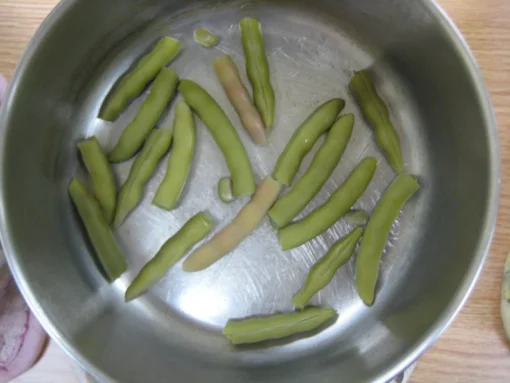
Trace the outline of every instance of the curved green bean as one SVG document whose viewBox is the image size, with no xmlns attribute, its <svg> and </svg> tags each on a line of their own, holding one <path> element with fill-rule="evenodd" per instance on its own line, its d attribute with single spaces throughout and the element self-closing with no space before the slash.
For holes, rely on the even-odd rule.
<svg viewBox="0 0 510 383">
<path fill-rule="evenodd" d="M 107 222 L 111 224 L 114 217 L 116 204 L 117 192 L 115 181 L 110 165 L 106 156 L 102 150 L 100 145 L 96 137 L 92 137 L 78 143 L 77 147 L 87 170 L 90 176 L 94 194 L 102 209 Z"/>
<path fill-rule="evenodd" d="M 337 165 L 346 148 L 351 136 L 354 124 L 354 116 L 350 113 L 338 119 L 328 133 L 326 141 L 317 152 L 308 170 L 298 181 L 291 191 L 280 199 L 276 203 L 270 211 L 269 215 L 277 228 L 284 227 L 294 219 L 317 194 L 329 178 Z"/>
<path fill-rule="evenodd" d="M 375 292 L 378 276 L 380 259 L 386 245 L 392 224 L 398 216 L 402 208 L 406 202 L 420 187 L 415 178 L 402 172 L 395 179 L 381 198 L 377 204 L 366 227 L 357 257 L 356 266 L 356 283 L 358 292 L 361 298 L 366 305 L 372 305 L 375 297 Z"/>
<path fill-rule="evenodd" d="M 109 155 L 110 162 L 116 163 L 125 161 L 132 157 L 143 145 L 147 137 L 156 125 L 166 107 L 174 95 L 179 81 L 177 74 L 172 70 L 167 68 L 163 68 L 154 81 L 150 94 L 143 103 L 134 119 L 124 130 L 115 147 Z"/>
<path fill-rule="evenodd" d="M 169 157 L 166 174 L 157 191 L 152 202 L 155 205 L 167 210 L 174 209 L 181 195 L 187 181 L 192 161 L 195 144 L 195 129 L 193 116 L 190 108 L 183 100 L 176 106 L 173 128 L 173 143 L 172 150 Z"/>
<path fill-rule="evenodd" d="M 210 232 L 213 226 L 212 218 L 206 212 L 200 212 L 186 222 L 178 232 L 166 241 L 154 257 L 144 266 L 128 288 L 125 294 L 125 300 L 130 301 L 138 297 L 155 284 L 162 278 L 169 268 L 173 266 L 196 244 L 205 238 Z"/>
<path fill-rule="evenodd" d="M 153 174 L 159 161 L 169 149 L 172 138 L 172 131 L 168 129 L 156 129 L 150 134 L 141 151 L 133 163 L 128 178 L 122 186 L 118 198 L 118 205 L 114 223 L 114 227 L 119 227 L 124 221 L 129 214 L 136 206 L 142 198 L 143 188 L 145 184 Z"/>
<path fill-rule="evenodd" d="M 299 169 L 302 159 L 312 148 L 320 136 L 332 126 L 341 110 L 343 109 L 345 102 L 341 99 L 333 99 L 319 106 L 297 129 L 291 138 L 283 152 L 280 156 L 273 172 L 273 177 L 286 186 L 290 185 Z"/>
<path fill-rule="evenodd" d="M 256 186 L 252 169 L 247 153 L 235 129 L 222 109 L 210 95 L 200 86 L 194 82 L 189 80 L 181 80 L 179 87 L 179 91 L 182 95 L 188 104 L 199 116 L 211 133 L 217 144 L 223 153 L 230 171 L 233 184 L 234 196 L 250 195 L 254 193 Z"/>
<path fill-rule="evenodd" d="M 199 27 L 194 30 L 194 40 L 199 44 L 205 47 L 213 47 L 219 44 L 220 40 L 219 36 L 211 32 L 211 31 L 204 27 Z"/>
<path fill-rule="evenodd" d="M 252 102 L 249 94 L 240 77 L 237 67 L 229 55 L 225 55 L 214 60 L 214 68 L 218 78 L 229 100 L 236 110 L 244 127 L 249 134 L 253 142 L 260 145 L 267 144 L 266 130 L 262 119 L 257 109 Z"/>
<path fill-rule="evenodd" d="M 157 43 L 152 51 L 142 58 L 133 70 L 123 78 L 107 100 L 99 117 L 108 121 L 115 121 L 129 102 L 141 93 L 148 83 L 154 79 L 163 67 L 165 67 L 178 53 L 180 49 L 180 42 L 174 38 L 168 37 L 164 37 Z"/>
<path fill-rule="evenodd" d="M 345 214 L 345 218 L 348 223 L 355 226 L 365 226 L 367 223 L 370 217 L 368 213 L 362 210 L 351 210 Z"/>
<path fill-rule="evenodd" d="M 233 195 L 232 184 L 232 180 L 228 177 L 225 177 L 221 178 L 218 184 L 218 194 L 221 201 L 228 204 L 229 203 L 233 202 L 235 200 L 235 196 Z"/>
<path fill-rule="evenodd" d="M 388 108 L 378 93 L 367 71 L 364 70 L 356 73 L 352 79 L 349 86 L 355 97 L 365 118 L 373 128 L 378 146 L 382 149 L 392 167 L 399 173 L 403 171 L 403 160 L 400 145 L 400 140 L 390 119 Z"/>
<path fill-rule="evenodd" d="M 315 263 L 307 277 L 305 284 L 298 293 L 294 296 L 292 301 L 295 306 L 300 309 L 304 308 L 315 294 L 324 288 L 330 283 L 338 269 L 347 263 L 352 256 L 356 245 L 363 234 L 363 228 L 357 228 L 335 243 L 325 256 Z"/>
<path fill-rule="evenodd" d="M 273 88 L 270 81 L 270 70 L 265 51 L 264 39 L 261 26 L 258 20 L 251 18 L 245 18 L 240 21 L 240 25 L 242 44 L 246 62 L 246 69 L 248 77 L 253 89 L 253 93 L 254 101 L 263 119 L 266 129 L 270 130 L 274 124 L 275 101 L 275 96 Z"/>
<path fill-rule="evenodd" d="M 318 236 L 329 228 L 343 216 L 361 196 L 368 186 L 374 175 L 377 165 L 376 159 L 372 157 L 367 157 L 353 170 L 343 185 L 338 188 L 328 201 L 302 220 L 288 226 L 278 231 L 279 239 L 283 250 L 291 249 L 299 246 Z"/>
<path fill-rule="evenodd" d="M 243 344 L 256 343 L 268 340 L 284 338 L 296 334 L 311 331 L 317 328 L 333 318 L 337 315 L 336 310 L 329 308 L 309 308 L 304 310 L 290 313 L 278 314 L 262 317 L 255 317 L 238 320 L 229 320 L 223 331 L 224 336 L 228 338 L 232 344 Z"/>
<path fill-rule="evenodd" d="M 71 182 L 68 189 L 71 197 L 76 207 L 97 255 L 99 261 L 109 281 L 112 282 L 125 272 L 127 268 L 126 263 L 116 244 L 113 233 L 104 217 L 104 214 L 98 202 L 89 192 L 78 179 L 74 178 Z"/>
</svg>

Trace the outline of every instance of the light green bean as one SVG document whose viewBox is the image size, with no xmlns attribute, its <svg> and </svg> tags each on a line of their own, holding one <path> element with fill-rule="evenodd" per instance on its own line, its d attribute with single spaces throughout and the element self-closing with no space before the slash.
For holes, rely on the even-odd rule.
<svg viewBox="0 0 510 383">
<path fill-rule="evenodd" d="M 179 86 L 179 91 L 185 99 L 188 104 L 199 116 L 211 133 L 217 144 L 223 153 L 230 171 L 233 184 L 234 196 L 250 195 L 254 193 L 256 186 L 252 169 L 247 153 L 235 129 L 222 109 L 210 95 L 200 86 L 194 82 L 189 80 L 182 80 Z"/>
<path fill-rule="evenodd" d="M 318 138 L 332 126 L 341 110 L 343 109 L 345 102 L 340 99 L 333 99 L 319 106 L 298 128 L 294 133 L 283 152 L 280 156 L 273 172 L 273 177 L 286 186 L 290 185 L 299 169 L 303 157 L 312 149 Z"/>
<path fill-rule="evenodd" d="M 314 330 L 336 316 L 336 311 L 330 308 L 309 308 L 302 311 L 289 313 L 270 315 L 272 316 L 246 318 L 241 320 L 229 320 L 223 331 L 224 336 L 228 338 L 232 344 L 243 344 L 256 343 L 274 339 L 284 338 L 289 336 Z"/>
<path fill-rule="evenodd" d="M 240 21 L 240 25 L 242 44 L 246 62 L 246 69 L 248 77 L 253 89 L 253 93 L 254 101 L 263 119 L 266 129 L 270 130 L 274 124 L 275 102 L 275 96 L 273 88 L 270 81 L 270 70 L 265 51 L 264 39 L 261 26 L 258 20 L 251 18 L 245 18 Z"/>
<path fill-rule="evenodd" d="M 317 194 L 332 174 L 346 148 L 351 136 L 354 124 L 354 116 L 350 113 L 338 119 L 328 133 L 326 141 L 317 152 L 308 170 L 298 181 L 291 191 L 277 201 L 268 214 L 277 228 L 284 227 L 294 219 Z"/>
<path fill-rule="evenodd" d="M 219 36 L 211 32 L 211 31 L 204 27 L 199 27 L 194 30 L 194 40 L 199 44 L 205 47 L 213 47 L 219 44 L 220 40 Z"/>
<path fill-rule="evenodd" d="M 132 157 L 143 145 L 145 140 L 156 125 L 166 107 L 175 94 L 178 82 L 178 76 L 173 70 L 165 68 L 160 71 L 152 86 L 151 92 L 140 108 L 135 118 L 124 130 L 115 147 L 109 155 L 110 162 L 116 163 L 125 161 Z"/>
<path fill-rule="evenodd" d="M 234 195 L 233 196 L 232 184 L 232 180 L 228 177 L 224 177 L 222 178 L 221 178 L 218 184 L 218 194 L 221 201 L 227 204 L 232 202 L 236 199 Z"/>
<path fill-rule="evenodd" d="M 403 160 L 400 145 L 400 140 L 390 119 L 388 108 L 378 93 L 367 71 L 360 71 L 355 74 L 350 83 L 350 88 L 357 100 L 364 117 L 373 128 L 378 146 L 382 149 L 392 167 L 399 173 L 403 171 Z"/>
<path fill-rule="evenodd" d="M 304 308 L 315 294 L 324 288 L 330 283 L 338 269 L 347 263 L 352 256 L 356 245 L 363 233 L 363 228 L 357 228 L 341 239 L 334 244 L 325 256 L 315 263 L 307 277 L 305 284 L 301 289 L 294 297 L 292 301 L 295 306 L 300 309 Z"/>
<path fill-rule="evenodd" d="M 153 174 L 159 161 L 165 154 L 168 150 L 170 146 L 172 138 L 172 131 L 168 129 L 156 129 L 150 134 L 143 147 L 140 153 L 134 161 L 127 179 L 121 188 L 118 198 L 118 203 L 116 215 L 114 223 L 114 227 L 119 227 L 124 221 L 129 214 L 136 206 L 142 198 L 143 188 L 145 184 Z"/>
<path fill-rule="evenodd" d="M 157 43 L 152 51 L 142 58 L 133 70 L 123 78 L 107 100 L 99 117 L 108 121 L 115 121 L 129 102 L 141 93 L 148 83 L 154 79 L 163 67 L 167 65 L 178 53 L 180 49 L 180 42 L 174 38 L 168 37 L 164 37 Z"/>
<path fill-rule="evenodd" d="M 167 210 L 171 210 L 175 208 L 185 186 L 189 174 L 192 161 L 195 144 L 195 128 L 193 115 L 188 105 L 183 100 L 176 106 L 173 128 L 173 141 L 172 150 L 169 157 L 166 174 L 156 193 L 152 203 L 155 205 Z"/>
<path fill-rule="evenodd" d="M 339 187 L 326 203 L 314 211 L 304 219 L 279 230 L 279 239 L 283 250 L 291 249 L 299 246 L 318 236 L 329 228 L 339 220 L 352 206 L 362 195 L 368 186 L 374 175 L 377 165 L 376 159 L 372 157 L 367 157 L 354 169 L 342 186 Z"/>
<path fill-rule="evenodd" d="M 96 137 L 92 137 L 78 143 L 77 147 L 81 154 L 82 159 L 90 176 L 95 197 L 99 203 L 103 211 L 106 220 L 110 225 L 113 220 L 115 212 L 117 193 L 115 181 L 110 165 L 106 156 L 102 150 L 100 145 Z"/>
<path fill-rule="evenodd" d="M 356 283 L 358 292 L 361 298 L 366 305 L 372 305 L 375 297 L 375 292 L 378 276 L 380 259 L 386 245 L 392 225 L 406 202 L 420 187 L 415 178 L 402 172 L 395 179 L 378 202 L 367 224 L 358 255 L 356 263 Z"/>
<path fill-rule="evenodd" d="M 142 269 L 126 291 L 125 300 L 130 301 L 138 297 L 155 284 L 162 278 L 169 268 L 173 266 L 196 244 L 205 238 L 210 232 L 213 226 L 212 218 L 206 212 L 200 212 L 185 223 L 184 225 L 176 234 L 166 241 L 157 253 Z"/>
<path fill-rule="evenodd" d="M 356 226 L 365 226 L 367 223 L 370 217 L 368 213 L 362 210 L 352 210 L 348 212 L 347 212 L 344 217 L 349 224 Z"/>
<path fill-rule="evenodd" d="M 116 244 L 114 236 L 107 221 L 105 220 L 103 212 L 98 202 L 89 192 L 78 179 L 74 178 L 69 185 L 69 193 L 76 207 L 87 232 L 89 238 L 94 248 L 100 263 L 109 281 L 112 282 L 125 272 L 127 268 L 126 263 Z"/>
</svg>

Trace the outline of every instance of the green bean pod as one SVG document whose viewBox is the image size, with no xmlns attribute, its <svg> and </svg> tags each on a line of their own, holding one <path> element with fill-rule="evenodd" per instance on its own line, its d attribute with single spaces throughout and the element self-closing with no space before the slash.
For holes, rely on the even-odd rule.
<svg viewBox="0 0 510 383">
<path fill-rule="evenodd" d="M 99 117 L 108 121 L 115 121 L 129 102 L 143 91 L 148 84 L 157 76 L 161 69 L 167 65 L 178 53 L 180 49 L 180 42 L 174 38 L 168 37 L 163 37 L 156 45 L 152 51 L 142 58 L 133 70 L 123 78 L 107 100 Z"/>
<path fill-rule="evenodd" d="M 129 214 L 141 200 L 143 192 L 143 187 L 153 174 L 159 161 L 169 149 L 172 138 L 172 131 L 168 129 L 156 129 L 150 134 L 143 147 L 140 153 L 134 161 L 127 179 L 121 188 L 118 198 L 118 203 L 116 215 L 114 223 L 114 227 L 119 227 L 124 221 Z"/>
<path fill-rule="evenodd" d="M 304 308 L 315 294 L 324 288 L 330 283 L 338 269 L 347 263 L 352 256 L 356 245 L 360 239 L 363 233 L 363 228 L 357 228 L 341 239 L 334 244 L 325 256 L 315 263 L 307 277 L 305 284 L 298 293 L 294 296 L 292 301 L 295 306 L 300 309 Z"/>
<path fill-rule="evenodd" d="M 87 170 L 90 176 L 95 197 L 99 203 L 103 211 L 106 221 L 111 224 L 114 217 L 116 204 L 117 192 L 115 181 L 110 165 L 106 156 L 102 150 L 100 145 L 96 137 L 92 137 L 78 143 L 77 147 Z"/>
<path fill-rule="evenodd" d="M 330 308 L 309 308 L 301 311 L 261 317 L 255 317 L 238 320 L 229 320 L 223 331 L 224 336 L 228 338 L 232 344 L 238 345 L 262 342 L 268 340 L 284 338 L 289 336 L 314 330 L 336 316 L 337 314 L 335 310 Z"/>
<path fill-rule="evenodd" d="M 132 157 L 143 145 L 146 139 L 157 123 L 166 107 L 173 97 L 175 93 L 179 79 L 176 73 L 172 70 L 167 68 L 163 68 L 154 81 L 151 92 L 147 98 L 143 103 L 134 119 L 124 130 L 115 147 L 109 155 L 110 162 L 116 163 L 125 161 Z"/>
<path fill-rule="evenodd" d="M 403 171 L 403 161 L 400 144 L 400 140 L 396 131 L 390 119 L 388 108 L 385 103 L 379 95 L 367 71 L 360 71 L 355 74 L 351 81 L 349 86 L 355 97 L 365 118 L 373 128 L 378 146 L 382 149 L 392 167 L 399 173 Z"/>
<path fill-rule="evenodd" d="M 379 263 L 391 230 L 392 224 L 398 216 L 402 208 L 407 201 L 420 187 L 416 179 L 409 175 L 402 173 L 395 178 L 395 179 L 378 202 L 367 224 L 357 257 L 356 266 L 356 283 L 358 292 L 361 298 L 366 305 L 372 305 L 375 297 L 375 292 L 379 269 Z"/>
<path fill-rule="evenodd" d="M 176 234 L 166 241 L 154 257 L 144 266 L 128 288 L 125 295 L 125 300 L 130 301 L 138 297 L 155 284 L 162 278 L 169 268 L 173 266 L 196 244 L 205 238 L 210 232 L 213 226 L 212 218 L 206 212 L 200 212 L 186 222 L 180 230 Z"/>
<path fill-rule="evenodd" d="M 220 42 L 220 37 L 215 34 L 206 28 L 204 27 L 199 27 L 194 30 L 194 40 L 199 44 L 205 47 L 213 47 L 219 44 Z"/>
<path fill-rule="evenodd" d="M 240 21 L 240 25 L 242 44 L 246 62 L 246 71 L 253 90 L 253 95 L 254 101 L 262 117 L 267 130 L 271 130 L 274 122 L 275 104 L 275 96 L 273 88 L 270 81 L 270 70 L 266 55 L 265 48 L 264 39 L 261 26 L 258 20 L 251 18 L 245 18 Z"/>
<path fill-rule="evenodd" d="M 270 211 L 269 215 L 277 228 L 284 227 L 294 219 L 317 194 L 332 174 L 346 148 L 351 136 L 354 124 L 354 116 L 350 113 L 338 119 L 328 133 L 326 141 L 317 152 L 308 170 L 298 181 L 291 191 L 280 199 L 276 203 Z"/>
<path fill-rule="evenodd" d="M 279 239 L 283 250 L 291 249 L 299 246 L 318 236 L 337 222 L 352 206 L 362 195 L 368 186 L 374 175 L 377 165 L 377 160 L 372 157 L 367 157 L 353 170 L 343 185 L 336 190 L 326 203 L 314 211 L 304 219 L 279 230 Z"/>
<path fill-rule="evenodd" d="M 367 223 L 370 217 L 368 213 L 362 210 L 352 210 L 345 214 L 345 220 L 350 224 L 356 226 L 365 226 Z"/>
<path fill-rule="evenodd" d="M 109 281 L 112 282 L 125 272 L 127 268 L 126 263 L 116 244 L 114 236 L 105 218 L 101 207 L 97 201 L 89 192 L 78 179 L 74 178 L 69 185 L 69 193 L 75 205 L 99 260 L 104 271 Z"/>
<path fill-rule="evenodd" d="M 319 106 L 297 129 L 279 158 L 273 172 L 273 177 L 286 186 L 290 185 L 299 169 L 302 160 L 307 153 L 312 149 L 318 138 L 332 126 L 341 110 L 343 109 L 345 102 L 340 99 L 333 99 Z"/>
<path fill-rule="evenodd" d="M 217 144 L 223 153 L 230 171 L 233 184 L 234 196 L 250 195 L 254 193 L 256 186 L 252 168 L 246 151 L 235 129 L 222 109 L 210 95 L 200 86 L 194 82 L 189 80 L 182 80 L 179 86 L 179 91 L 182 95 L 188 104 L 199 116 L 211 133 Z"/>
<path fill-rule="evenodd" d="M 167 210 L 171 210 L 175 208 L 184 188 L 189 175 L 190 169 L 192 163 L 195 144 L 196 139 L 195 134 L 194 118 L 190 108 L 183 100 L 176 106 L 173 128 L 173 141 L 172 150 L 169 157 L 166 174 L 156 193 L 152 202 L 155 205 Z"/>
<path fill-rule="evenodd" d="M 233 202 L 235 199 L 232 188 L 232 180 L 228 177 L 225 177 L 221 178 L 218 184 L 218 195 L 221 201 L 228 204 L 229 203 Z"/>
</svg>

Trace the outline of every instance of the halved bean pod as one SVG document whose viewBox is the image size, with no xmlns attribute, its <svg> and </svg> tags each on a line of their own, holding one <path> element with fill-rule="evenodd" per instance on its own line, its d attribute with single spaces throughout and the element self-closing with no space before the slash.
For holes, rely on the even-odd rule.
<svg viewBox="0 0 510 383">
<path fill-rule="evenodd" d="M 74 178 L 69 185 L 69 193 L 76 207 L 87 232 L 89 238 L 96 252 L 99 261 L 109 281 L 112 282 L 125 272 L 127 268 L 126 263 L 118 248 L 113 234 L 98 202 L 89 192 L 78 179 Z"/>
<path fill-rule="evenodd" d="M 161 69 L 167 65 L 178 53 L 180 49 L 180 42 L 174 38 L 168 37 L 163 37 L 156 45 L 153 50 L 141 59 L 134 69 L 123 78 L 107 100 L 99 117 L 108 121 L 115 121 L 129 102 L 143 91 L 148 84 L 157 76 Z"/>
<path fill-rule="evenodd" d="M 416 179 L 409 175 L 402 173 L 395 178 L 395 179 L 378 202 L 367 224 L 357 257 L 356 264 L 356 284 L 358 292 L 361 298 L 366 305 L 372 305 L 375 297 L 375 292 L 378 276 L 380 259 L 388 240 L 389 234 L 393 223 L 398 216 L 402 208 L 407 201 L 420 187 Z"/>
<path fill-rule="evenodd" d="M 135 299 L 151 287 L 161 279 L 170 267 L 174 266 L 194 245 L 204 239 L 210 232 L 213 226 L 212 218 L 206 212 L 200 212 L 185 223 L 181 229 L 176 234 L 166 241 L 155 256 L 142 269 L 126 291 L 125 300 L 128 301 Z"/>
<path fill-rule="evenodd" d="M 292 302 L 296 307 L 301 309 L 305 307 L 314 295 L 325 287 L 330 283 L 338 269 L 347 263 L 352 256 L 356 245 L 363 234 L 363 228 L 357 228 L 341 239 L 334 244 L 325 256 L 315 263 L 307 277 L 305 284 L 293 298 Z"/>
<path fill-rule="evenodd" d="M 275 96 L 273 88 L 270 81 L 270 70 L 265 51 L 264 39 L 261 26 L 258 20 L 251 18 L 245 18 L 240 21 L 240 25 L 242 44 L 246 61 L 246 68 L 247 74 L 253 89 L 253 95 L 254 101 L 263 119 L 266 129 L 270 130 L 274 124 L 275 102 Z"/>
<path fill-rule="evenodd" d="M 194 40 L 199 44 L 205 47 L 213 47 L 219 44 L 220 40 L 219 36 L 218 36 L 205 27 L 199 27 L 194 30 Z"/>
<path fill-rule="evenodd" d="M 290 192 L 277 201 L 273 208 L 269 211 L 269 215 L 277 228 L 284 227 L 294 219 L 317 194 L 332 174 L 346 148 L 351 136 L 354 124 L 354 117 L 351 113 L 339 118 L 330 130 L 325 142 L 317 152 L 308 170 L 299 180 Z"/>
<path fill-rule="evenodd" d="M 243 344 L 256 343 L 268 340 L 284 338 L 296 334 L 311 331 L 326 323 L 337 315 L 336 311 L 330 308 L 308 308 L 308 309 L 296 312 L 259 317 L 255 317 L 237 320 L 229 320 L 223 331 L 224 336 L 228 338 L 232 344 Z"/>
<path fill-rule="evenodd" d="M 392 167 L 399 173 L 403 171 L 403 161 L 400 144 L 400 140 L 390 119 L 388 108 L 385 103 L 379 95 L 370 76 L 367 71 L 360 71 L 355 74 L 350 83 L 350 88 L 357 100 L 364 117 L 373 128 L 378 146 L 382 149 Z"/>
<path fill-rule="evenodd" d="M 362 210 L 352 210 L 347 213 L 346 213 L 344 218 L 350 225 L 359 226 L 365 226 L 367 223 L 370 217 L 368 213 Z"/>
<path fill-rule="evenodd" d="M 163 112 L 173 97 L 175 93 L 179 79 L 176 73 L 172 69 L 165 68 L 161 70 L 153 84 L 150 94 L 143 103 L 134 119 L 124 130 L 115 147 L 109 155 L 109 160 L 114 163 L 126 161 L 134 155 L 143 145 L 147 137 L 154 128 L 159 120 Z"/>
<path fill-rule="evenodd" d="M 199 85 L 192 81 L 188 80 L 182 80 L 179 86 L 179 90 L 189 106 L 195 111 L 204 123 L 211 133 L 217 144 L 223 153 L 230 171 L 233 184 L 234 196 L 251 195 L 255 190 L 256 186 L 252 169 L 251 164 L 245 149 L 235 129 L 224 112 L 214 99 Z"/>
<path fill-rule="evenodd" d="M 119 227 L 124 221 L 131 211 L 135 208 L 142 198 L 143 188 L 145 184 L 153 174 L 159 161 L 165 154 L 168 150 L 170 146 L 172 137 L 172 131 L 168 129 L 157 129 L 150 134 L 143 147 L 141 152 L 134 161 L 127 179 L 121 188 L 118 198 L 118 203 L 116 215 L 114 223 L 114 227 Z"/>
<path fill-rule="evenodd" d="M 193 115 L 188 105 L 183 100 L 176 106 L 173 128 L 173 141 L 172 150 L 169 157 L 166 174 L 155 194 L 154 198 L 152 202 L 155 205 L 167 210 L 171 210 L 175 208 L 184 188 L 189 175 L 190 168 L 192 163 L 195 144 L 195 128 Z"/>
<path fill-rule="evenodd" d="M 299 246 L 318 236 L 337 222 L 352 206 L 364 193 L 373 177 L 377 166 L 377 160 L 372 157 L 367 157 L 353 170 L 345 182 L 335 192 L 328 201 L 302 220 L 281 229 L 278 233 L 281 245 L 283 250 L 291 249 Z"/>
<path fill-rule="evenodd" d="M 91 137 L 78 143 L 77 147 L 87 170 L 90 176 L 94 194 L 102 209 L 107 222 L 111 224 L 114 217 L 116 205 L 117 191 L 114 177 L 110 165 L 106 156 L 102 150 L 100 145 L 96 137 Z"/>
<path fill-rule="evenodd" d="M 343 109 L 345 102 L 340 99 L 332 99 L 319 107 L 298 127 L 284 150 L 280 156 L 273 172 L 273 177 L 286 186 L 290 185 L 299 169 L 302 160 L 307 153 L 312 149 L 318 138 L 332 126 L 341 110 Z"/>
<path fill-rule="evenodd" d="M 232 186 L 232 181 L 230 177 L 224 177 L 222 178 L 221 178 L 218 184 L 218 195 L 221 201 L 225 203 L 230 203 L 234 201 L 236 199 L 233 193 Z"/>
<path fill-rule="evenodd" d="M 243 240 L 257 228 L 278 196 L 281 190 L 281 184 L 270 177 L 266 177 L 258 187 L 250 202 L 242 208 L 238 215 L 233 220 L 233 221 L 212 238 L 209 242 L 204 244 L 196 250 L 187 258 L 183 264 L 183 271 L 194 272 L 203 270 L 210 266 L 237 247 Z"/>
<path fill-rule="evenodd" d="M 229 100 L 236 110 L 240 118 L 243 125 L 252 139 L 254 143 L 261 145 L 267 144 L 266 130 L 260 114 L 252 102 L 249 94 L 240 77 L 237 67 L 230 56 L 226 55 L 214 60 L 214 67 L 218 78 Z"/>
</svg>

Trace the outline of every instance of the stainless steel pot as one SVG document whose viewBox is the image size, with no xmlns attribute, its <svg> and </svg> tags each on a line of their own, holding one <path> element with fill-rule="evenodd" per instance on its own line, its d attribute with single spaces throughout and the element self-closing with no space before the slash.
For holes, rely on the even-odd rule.
<svg viewBox="0 0 510 383">
<path fill-rule="evenodd" d="M 38 31 L 18 67 L 1 113 L 1 217 L 2 239 L 12 271 L 31 308 L 53 338 L 99 380 L 126 382 L 254 382 L 386 382 L 417 358 L 447 327 L 466 299 L 480 271 L 494 229 L 498 198 L 499 158 L 496 127 L 487 91 L 473 58 L 461 36 L 433 0 L 339 0 L 245 2 L 207 2 L 168 0 L 63 0 Z M 349 228 L 343 220 L 325 235 L 292 252 L 282 252 L 267 223 L 230 256 L 202 274 L 186 275 L 177 267 L 141 300 L 124 305 L 122 292 L 144 262 L 195 211 L 206 208 L 222 223 L 232 217 L 244 201 L 226 207 L 218 202 L 214 193 L 215 183 L 227 171 L 208 133 L 199 125 L 199 147 L 187 195 L 180 209 L 167 214 L 149 205 L 163 168 L 148 186 L 145 201 L 116 235 L 129 263 L 129 272 L 112 286 L 106 284 L 94 264 L 90 248 L 65 190 L 71 176 L 81 172 L 74 145 L 78 138 L 94 133 L 109 148 L 141 102 L 136 100 L 114 125 L 96 119 L 102 100 L 121 73 L 159 37 L 170 33 L 183 41 L 186 49 L 172 65 L 183 77 L 195 79 L 211 91 L 238 126 L 238 121 L 215 79 L 209 62 L 221 51 L 227 51 L 242 65 L 237 21 L 244 15 L 254 15 L 263 21 L 278 104 L 276 125 L 269 148 L 256 148 L 242 135 L 259 178 L 268 173 L 296 125 L 321 101 L 339 96 L 347 100 L 347 110 L 356 113 L 357 123 L 351 144 L 334 176 L 308 211 L 325 200 L 361 157 L 371 153 L 381 159 L 377 176 L 358 206 L 371 210 L 393 175 L 373 141 L 370 128 L 364 123 L 346 86 L 353 71 L 369 67 L 390 107 L 403 147 L 407 171 L 417 174 L 423 187 L 399 218 L 382 263 L 382 276 L 375 307 L 365 308 L 355 294 L 352 263 L 341 270 L 333 283 L 313 301 L 338 308 L 339 320 L 319 334 L 268 345 L 232 349 L 219 333 L 228 318 L 291 309 L 290 298 L 302 282 L 311 263 Z M 222 35 L 223 43 L 216 49 L 205 49 L 193 43 L 192 30 L 201 24 Z M 119 181 L 125 179 L 129 163 L 115 168 Z"/>
</svg>

